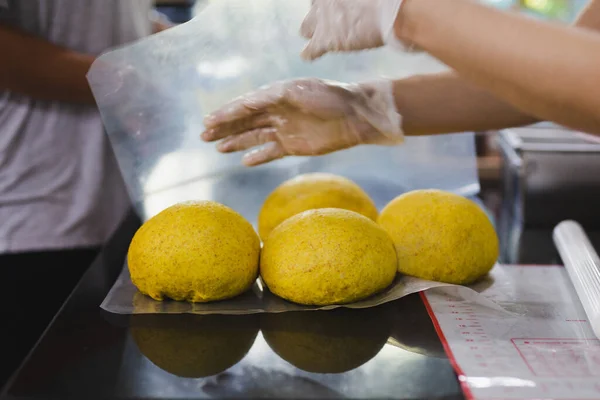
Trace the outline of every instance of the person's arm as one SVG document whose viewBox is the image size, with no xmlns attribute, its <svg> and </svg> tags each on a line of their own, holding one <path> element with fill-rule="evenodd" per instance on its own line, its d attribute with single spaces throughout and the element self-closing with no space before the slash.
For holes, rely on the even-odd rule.
<svg viewBox="0 0 600 400">
<path fill-rule="evenodd" d="M 405 0 L 396 24 L 396 34 L 403 41 L 414 44 L 454 69 L 457 74 L 510 105 L 501 107 L 502 103 L 489 96 L 486 102 L 474 99 L 468 101 L 486 114 L 485 118 L 493 118 L 490 122 L 483 121 L 483 113 L 473 124 L 461 123 L 455 114 L 449 121 L 457 125 L 453 130 L 476 129 L 501 126 L 514 118 L 519 125 L 523 116 L 531 115 L 540 120 L 550 120 L 569 127 L 600 135 L 600 35 L 588 28 L 595 28 L 600 18 L 600 0 L 593 0 L 579 21 L 580 29 L 535 20 L 516 14 L 506 13 L 470 0 Z M 439 129 L 424 125 L 415 115 L 427 114 L 431 119 L 433 111 L 425 109 L 425 105 L 434 108 L 429 98 L 420 108 L 414 101 L 418 93 L 414 93 L 412 98 L 405 94 L 398 105 L 407 125 L 407 131 L 432 133 Z M 457 103 L 439 101 L 437 108 L 463 109 Z M 436 125 L 441 126 L 447 122 L 438 115 Z M 503 112 L 507 112 L 507 122 L 499 118 Z M 515 114 L 509 110 L 511 106 L 521 112 Z M 397 93 L 407 89 L 396 87 Z M 480 100 L 487 96 L 481 91 Z M 410 87 L 409 82 L 403 82 L 406 88 Z"/>
<path fill-rule="evenodd" d="M 600 1 L 596 0 L 591 0 L 579 15 L 574 25 L 580 28 L 590 29 L 596 31 L 600 31 Z"/>
<path fill-rule="evenodd" d="M 0 91 L 6 90 L 22 94 L 36 99 L 88 104 L 96 104 L 86 78 L 86 74 L 94 61 L 94 57 L 69 50 L 50 43 L 44 40 L 24 33 L 0 24 L 0 52 L 3 56 L 0 65 Z"/>
<path fill-rule="evenodd" d="M 409 77 L 395 82 L 395 94 L 397 108 L 403 116 L 403 129 L 407 135 L 435 134 L 452 132 L 493 130 L 521 126 L 539 122 L 539 119 L 525 113 L 521 111 L 487 91 L 465 79 L 455 72 L 447 72 L 438 74 Z M 582 11 L 574 23 L 577 27 L 600 31 L 600 1 L 593 1 Z"/>
<path fill-rule="evenodd" d="M 502 129 L 527 125 L 539 122 L 539 120 L 520 111 L 477 86 L 469 82 L 453 72 L 435 74 L 419 75 L 399 80 L 394 82 L 394 92 L 396 107 L 402 118 L 402 130 L 407 136 L 452 133 L 471 131 L 481 131 Z"/>
</svg>

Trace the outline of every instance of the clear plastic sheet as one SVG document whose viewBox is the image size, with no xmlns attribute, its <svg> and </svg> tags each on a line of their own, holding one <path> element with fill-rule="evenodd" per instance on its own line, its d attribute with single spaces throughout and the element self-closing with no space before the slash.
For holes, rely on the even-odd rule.
<svg viewBox="0 0 600 400">
<path fill-rule="evenodd" d="M 330 55 L 312 64 L 304 61 L 298 56 L 305 42 L 298 33 L 301 22 L 310 5 L 310 0 L 221 0 L 210 2 L 192 21 L 104 54 L 92 66 L 88 78 L 130 195 L 143 219 L 147 219 L 174 203 L 193 199 L 214 200 L 232 207 L 254 223 L 262 200 L 279 183 L 298 174 L 316 171 L 338 173 L 356 181 L 372 196 L 379 207 L 404 191 L 421 188 L 437 188 L 474 196 L 479 190 L 473 133 L 410 138 L 404 145 L 396 147 L 363 146 L 321 157 L 310 158 L 300 157 L 283 159 L 265 166 L 250 169 L 241 167 L 241 154 L 219 154 L 213 144 L 204 143 L 198 138 L 203 129 L 203 116 L 236 96 L 276 80 L 310 76 L 346 81 L 370 80 L 383 76 L 403 77 L 416 73 L 441 71 L 446 68 L 426 55 L 407 55 L 384 49 L 353 54 Z"/>
<path fill-rule="evenodd" d="M 463 299 L 475 302 L 490 310 L 506 313 L 501 307 L 479 294 L 477 290 L 487 287 L 489 282 L 485 279 L 473 288 L 423 280 L 405 276 L 398 276 L 393 284 L 384 291 L 365 300 L 345 305 L 335 305 L 320 307 L 298 305 L 284 300 L 270 293 L 259 279 L 249 291 L 233 299 L 211 303 L 192 303 L 172 301 L 156 301 L 140 293 L 131 281 L 126 264 L 121 274 L 101 305 L 103 310 L 117 314 L 181 314 L 185 313 L 206 315 L 211 314 L 237 315 L 263 313 L 275 313 L 295 311 L 329 310 L 341 307 L 357 309 L 372 307 L 390 302 L 411 294 L 438 287 L 454 287 L 458 296 Z"/>
</svg>

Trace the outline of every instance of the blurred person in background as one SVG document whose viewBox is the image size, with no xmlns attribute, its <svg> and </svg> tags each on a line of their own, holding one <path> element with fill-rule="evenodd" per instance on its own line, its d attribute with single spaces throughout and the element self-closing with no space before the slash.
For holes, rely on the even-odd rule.
<svg viewBox="0 0 600 400">
<path fill-rule="evenodd" d="M 572 26 L 542 21 L 511 12 L 498 10 L 475 0 L 313 0 L 311 9 L 301 26 L 301 34 L 310 40 L 301 54 L 306 60 L 314 60 L 330 52 L 356 51 L 388 45 L 400 51 L 422 50 L 449 66 L 451 71 L 438 74 L 420 75 L 398 80 L 382 80 L 349 84 L 309 78 L 278 82 L 236 99 L 207 117 L 202 138 L 206 141 L 219 141 L 218 150 L 225 153 L 253 149 L 244 156 L 243 162 L 251 167 L 290 155 L 321 155 L 362 144 L 395 145 L 402 143 L 405 135 L 423 135 L 494 130 L 527 125 L 542 121 L 549 121 L 585 132 L 600 135 L 600 0 L 591 0 Z"/>
<path fill-rule="evenodd" d="M 197 0 L 156 0 L 156 10 L 166 16 L 171 22 L 179 24 L 184 23 L 188 21 L 193 18 L 194 8 Z"/>
<path fill-rule="evenodd" d="M 130 202 L 85 75 L 96 57 L 109 48 L 133 41 L 172 26 L 167 19 L 153 12 L 152 0 L 0 0 L 0 51 L 2 55 L 0 66 L 0 281 L 2 285 L 0 319 L 0 387 L 4 384 L 35 343 L 130 206 Z"/>
</svg>

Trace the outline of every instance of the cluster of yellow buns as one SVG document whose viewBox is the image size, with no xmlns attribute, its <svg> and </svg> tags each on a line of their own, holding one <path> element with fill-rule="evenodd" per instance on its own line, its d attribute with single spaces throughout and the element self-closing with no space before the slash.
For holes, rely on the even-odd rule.
<svg viewBox="0 0 600 400">
<path fill-rule="evenodd" d="M 438 190 L 417 190 L 397 196 L 379 212 L 372 200 L 359 185 L 344 177 L 322 173 L 300 175 L 283 183 L 266 198 L 258 217 L 258 235 L 250 223 L 234 210 L 219 203 L 203 201 L 181 203 L 168 208 L 145 222 L 136 233 L 129 247 L 128 264 L 132 281 L 141 292 L 157 300 L 170 299 L 193 302 L 207 302 L 228 299 L 246 292 L 259 276 L 273 294 L 292 302 L 305 305 L 319 305 L 346 304 L 362 300 L 384 290 L 393 283 L 398 273 L 424 279 L 457 284 L 470 284 L 488 273 L 498 258 L 498 241 L 493 225 L 483 210 L 475 203 L 461 196 Z"/>
</svg>

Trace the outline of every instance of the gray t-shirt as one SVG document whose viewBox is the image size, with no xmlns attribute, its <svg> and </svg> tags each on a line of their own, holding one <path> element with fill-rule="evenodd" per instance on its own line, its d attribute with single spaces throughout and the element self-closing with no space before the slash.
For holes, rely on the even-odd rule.
<svg viewBox="0 0 600 400">
<path fill-rule="evenodd" d="M 129 199 L 99 114 L 95 107 L 38 100 L 15 93 L 0 90 L 0 253 L 71 248 L 100 245 L 109 237 L 129 206 Z M 11 25 L 56 44 L 83 53 L 98 55 L 112 47 L 136 40 L 151 33 L 151 26 L 148 16 L 153 0 L 0 0 L 0 23 Z"/>
</svg>

